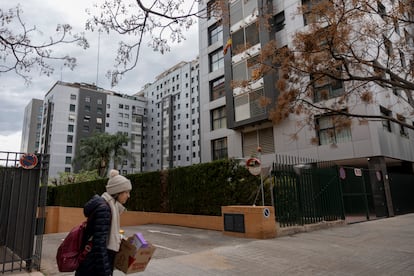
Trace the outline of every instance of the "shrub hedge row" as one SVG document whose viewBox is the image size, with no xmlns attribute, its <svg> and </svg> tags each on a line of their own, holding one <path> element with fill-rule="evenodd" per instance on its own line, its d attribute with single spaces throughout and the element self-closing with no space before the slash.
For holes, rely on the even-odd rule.
<svg viewBox="0 0 414 276">
<path fill-rule="evenodd" d="M 260 185 L 260 179 L 256 176 L 251 175 L 245 167 L 239 165 L 235 160 L 220 160 L 218 161 L 171 169 L 166 171 L 148 172 L 125 176 L 130 179 L 133 187 L 130 199 L 126 204 L 127 210 L 138 211 L 180 213 L 200 215 L 221 215 L 221 206 L 232 205 L 253 205 Z M 82 207 L 94 194 L 102 194 L 105 190 L 107 178 L 93 181 L 49 187 L 48 192 L 48 206 Z"/>
</svg>

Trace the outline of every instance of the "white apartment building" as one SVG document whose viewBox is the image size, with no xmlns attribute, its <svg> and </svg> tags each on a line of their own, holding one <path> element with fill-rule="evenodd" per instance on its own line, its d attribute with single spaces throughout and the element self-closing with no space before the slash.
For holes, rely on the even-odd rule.
<svg viewBox="0 0 414 276">
<path fill-rule="evenodd" d="M 37 99 L 32 99 L 29 104 L 25 107 L 22 134 L 20 151 L 26 153 L 32 153 L 39 152 L 40 139 L 42 118 L 43 110 L 43 100 Z"/>
<path fill-rule="evenodd" d="M 142 90 L 136 94 L 145 97 L 148 103 L 145 118 L 143 154 L 143 171 L 154 171 L 200 163 L 200 152 L 199 91 L 199 78 L 198 59 L 188 62 L 181 62 L 157 76 L 155 81 L 146 85 Z"/>
<path fill-rule="evenodd" d="M 228 2 L 229 12 L 229 20 L 223 24 L 223 19 L 214 17 L 211 12 L 214 1 L 206 1 L 200 5 L 200 9 L 207 9 L 208 18 L 199 20 L 199 35 L 201 143 L 201 162 L 207 162 L 222 158 L 234 158 L 245 159 L 258 154 L 257 147 L 261 147 L 260 157 L 263 165 L 269 165 L 275 161 L 276 155 L 307 157 L 317 160 L 333 161 L 339 165 L 360 167 L 380 171 L 385 178 L 384 183 L 388 206 L 392 208 L 389 201 L 388 171 L 392 170 L 405 171 L 413 174 L 414 150 L 414 131 L 389 121 L 370 121 L 362 125 L 354 118 L 352 125 L 332 139 L 326 133 L 332 126 L 328 118 L 321 114 L 316 115 L 314 128 L 299 128 L 298 122 L 306 120 L 302 115 L 291 114 L 282 124 L 273 125 L 269 119 L 269 107 L 262 107 L 257 103 L 260 97 L 265 96 L 274 103 L 278 94 L 273 76 L 266 76 L 252 84 L 251 89 L 247 90 L 232 87 L 231 82 L 235 80 L 248 80 L 253 72 L 247 65 L 268 41 L 276 39 L 280 46 L 290 46 L 294 32 L 305 27 L 305 17 L 298 13 L 300 5 L 310 2 L 294 0 L 273 1 L 273 13 L 274 27 L 271 32 L 258 31 L 257 24 L 259 11 L 263 10 L 263 3 L 272 1 L 242 0 L 232 0 Z M 385 88 L 377 86 L 374 104 L 358 103 L 356 99 L 350 99 L 354 113 L 381 115 L 386 114 L 412 124 L 414 123 L 413 109 L 402 93 L 382 93 Z M 228 38 L 232 38 L 232 48 L 242 45 L 251 45 L 245 52 L 236 55 L 230 48 L 226 54 L 223 52 Z M 330 84 L 328 88 L 334 97 L 336 87 Z M 311 143 L 314 137 L 318 137 L 318 144 Z M 406 34 L 414 30 L 403 30 L 400 35 Z M 291 133 L 296 133 L 296 139 L 292 139 Z M 391 4 L 395 1 L 381 1 Z M 347 89 L 343 85 L 339 89 Z M 402 117 L 402 113 L 410 115 Z"/>
<path fill-rule="evenodd" d="M 133 155 L 133 160 L 124 160 L 118 169 L 124 174 L 142 172 L 141 165 L 142 126 L 144 111 L 146 103 L 142 97 L 122 95 L 116 92 L 100 89 L 93 85 L 81 83 L 67 83 L 59 81 L 46 93 L 44 100 L 40 152 L 49 154 L 49 179 L 58 177 L 60 172 L 76 172 L 82 168 L 75 168 L 72 162 L 75 157 L 79 143 L 82 138 L 90 136 L 97 132 L 106 132 L 112 134 L 119 132 L 126 133 L 131 139 L 126 147 Z"/>
</svg>

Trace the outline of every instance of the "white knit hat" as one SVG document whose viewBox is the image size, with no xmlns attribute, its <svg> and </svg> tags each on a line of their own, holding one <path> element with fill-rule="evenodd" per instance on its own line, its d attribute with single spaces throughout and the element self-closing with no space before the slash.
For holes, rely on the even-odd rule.
<svg viewBox="0 0 414 276">
<path fill-rule="evenodd" d="M 110 195 L 114 195 L 125 191 L 129 191 L 132 190 L 132 186 L 130 180 L 125 177 L 121 175 L 119 175 L 119 171 L 118 170 L 112 169 L 109 174 L 109 179 L 106 186 L 106 190 Z"/>
</svg>

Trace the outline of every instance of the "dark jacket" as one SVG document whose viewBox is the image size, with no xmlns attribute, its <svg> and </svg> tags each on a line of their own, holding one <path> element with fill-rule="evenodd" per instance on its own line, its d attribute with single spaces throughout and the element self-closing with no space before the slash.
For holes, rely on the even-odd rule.
<svg viewBox="0 0 414 276">
<path fill-rule="evenodd" d="M 105 199 L 98 195 L 94 195 L 84 206 L 84 214 L 88 219 L 86 231 L 85 244 L 92 235 L 92 250 L 87 255 L 85 260 L 80 265 L 77 270 L 75 275 L 81 276 L 84 275 L 90 276 L 94 275 L 101 276 L 105 276 L 112 275 L 115 252 L 111 251 L 107 249 L 107 241 L 110 229 L 111 221 L 111 210 Z"/>
</svg>

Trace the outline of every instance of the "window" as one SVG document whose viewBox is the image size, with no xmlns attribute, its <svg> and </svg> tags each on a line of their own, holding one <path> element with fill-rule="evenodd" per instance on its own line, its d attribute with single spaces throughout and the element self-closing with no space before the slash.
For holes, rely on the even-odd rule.
<svg viewBox="0 0 414 276">
<path fill-rule="evenodd" d="M 73 135 L 67 135 L 67 143 L 72 143 L 73 141 Z"/>
<path fill-rule="evenodd" d="M 254 57 L 249 58 L 237 63 L 233 65 L 233 80 L 236 81 L 241 81 L 250 80 L 253 72 L 260 64 L 258 61 L 258 56 L 254 56 Z"/>
<path fill-rule="evenodd" d="M 211 45 L 219 41 L 222 37 L 222 31 L 223 31 L 221 23 L 217 23 L 208 28 L 208 33 L 209 45 Z"/>
<path fill-rule="evenodd" d="M 253 156 L 257 154 L 257 149 L 260 145 L 263 154 L 275 153 L 274 142 L 273 127 L 262 129 L 258 129 L 254 131 L 242 133 L 242 148 L 244 157 L 249 157 Z"/>
<path fill-rule="evenodd" d="M 407 66 L 404 51 L 403 53 L 400 49 L 399 52 L 401 64 L 401 66 L 405 68 Z"/>
<path fill-rule="evenodd" d="M 257 13 L 258 9 L 258 1 L 247 0 L 241 1 L 242 0 L 238 0 L 236 1 L 229 1 L 230 3 L 230 25 L 233 25 L 245 18 L 254 14 Z"/>
<path fill-rule="evenodd" d="M 74 125 L 68 125 L 68 132 L 73 132 L 74 130 Z"/>
<path fill-rule="evenodd" d="M 219 16 L 217 10 L 217 5 L 216 1 L 211 1 L 207 3 L 207 18 L 208 20 L 212 18 L 213 17 L 217 17 Z"/>
<path fill-rule="evenodd" d="M 407 130 L 407 129 L 404 125 L 400 124 L 400 135 L 403 137 L 408 138 L 409 136 Z M 399 114 L 397 114 L 397 118 L 401 123 L 405 123 L 406 122 L 406 118 L 403 116 Z"/>
<path fill-rule="evenodd" d="M 71 164 L 71 157 L 66 157 L 65 160 L 65 164 Z"/>
<path fill-rule="evenodd" d="M 351 132 L 350 125 L 347 123 L 350 119 L 343 116 L 337 115 L 325 115 L 316 119 L 316 125 L 317 133 L 319 140 L 319 145 L 337 144 L 347 142 L 351 140 Z"/>
<path fill-rule="evenodd" d="M 221 107 L 211 111 L 211 123 L 212 121 L 211 129 L 214 130 L 222 128 L 226 128 L 226 111 L 225 107 Z"/>
<path fill-rule="evenodd" d="M 393 48 L 392 43 L 387 37 L 383 35 L 383 39 L 384 43 L 385 51 L 389 57 L 390 56 L 391 56 L 393 52 Z"/>
<path fill-rule="evenodd" d="M 248 26 L 244 28 L 242 28 L 236 31 L 232 34 L 232 49 L 233 49 L 237 52 L 241 51 L 239 50 L 244 50 L 253 46 L 259 43 L 259 37 L 258 26 L 255 24 L 257 23 L 253 23 Z"/>
<path fill-rule="evenodd" d="M 285 24 L 285 15 L 283 10 L 282 12 L 281 12 L 277 14 L 273 17 L 273 31 L 276 32 L 280 31 L 284 28 Z"/>
<path fill-rule="evenodd" d="M 305 25 L 318 22 L 318 20 L 322 18 L 323 14 L 318 13 L 319 8 L 316 7 L 316 5 L 320 5 L 319 4 L 324 1 L 318 0 L 302 0 L 303 16 L 303 20 Z"/>
<path fill-rule="evenodd" d="M 210 101 L 213 101 L 219 99 L 217 98 L 225 97 L 223 96 L 227 93 L 226 92 L 224 85 L 224 76 L 210 82 Z"/>
<path fill-rule="evenodd" d="M 69 110 L 72 112 L 75 112 L 75 105 L 74 104 L 70 104 Z"/>
<path fill-rule="evenodd" d="M 384 18 L 386 15 L 386 10 L 385 6 L 380 2 L 382 1 L 377 1 L 377 12 L 384 20 Z"/>
<path fill-rule="evenodd" d="M 85 105 L 84 111 L 85 109 L 86 112 L 90 112 L 91 108 L 90 109 L 90 105 Z"/>
<path fill-rule="evenodd" d="M 263 89 L 259 89 L 254 91 L 242 94 L 235 97 L 234 96 L 235 114 L 235 121 L 240 121 L 255 117 L 261 115 L 265 114 L 266 110 L 265 107 L 261 107 L 260 100 L 263 95 Z"/>
<path fill-rule="evenodd" d="M 212 159 L 215 160 L 223 159 L 227 158 L 227 138 L 225 137 L 223 138 L 217 139 L 212 141 Z"/>
<path fill-rule="evenodd" d="M 223 53 L 222 49 L 218 49 L 220 50 L 214 52 L 209 55 L 209 66 L 210 72 L 212 72 L 224 67 L 224 60 Z"/>
<path fill-rule="evenodd" d="M 72 146 L 67 146 L 66 149 L 66 153 L 72 153 Z"/>
<path fill-rule="evenodd" d="M 97 99 L 97 104 L 99 105 L 103 104 L 103 100 L 101 99 Z"/>
<path fill-rule="evenodd" d="M 75 94 L 71 94 L 70 97 L 71 100 L 76 100 L 76 95 Z"/>
<path fill-rule="evenodd" d="M 86 115 L 84 117 L 84 122 L 89 123 L 90 120 L 90 116 Z"/>
<path fill-rule="evenodd" d="M 327 76 L 322 76 L 314 77 L 316 76 L 311 76 L 312 84 L 313 82 L 314 98 L 314 102 L 318 102 L 336 97 L 337 97 L 343 94 L 344 92 L 343 81 L 334 79 Z"/>
<path fill-rule="evenodd" d="M 90 102 L 90 97 L 85 97 L 85 102 Z"/>
<path fill-rule="evenodd" d="M 383 128 L 389 132 L 392 132 L 391 125 L 391 124 L 390 120 L 386 119 L 382 119 L 382 124 Z M 380 107 L 380 112 L 382 116 L 390 117 L 392 116 L 392 112 L 389 110 L 381 106 Z"/>
</svg>

